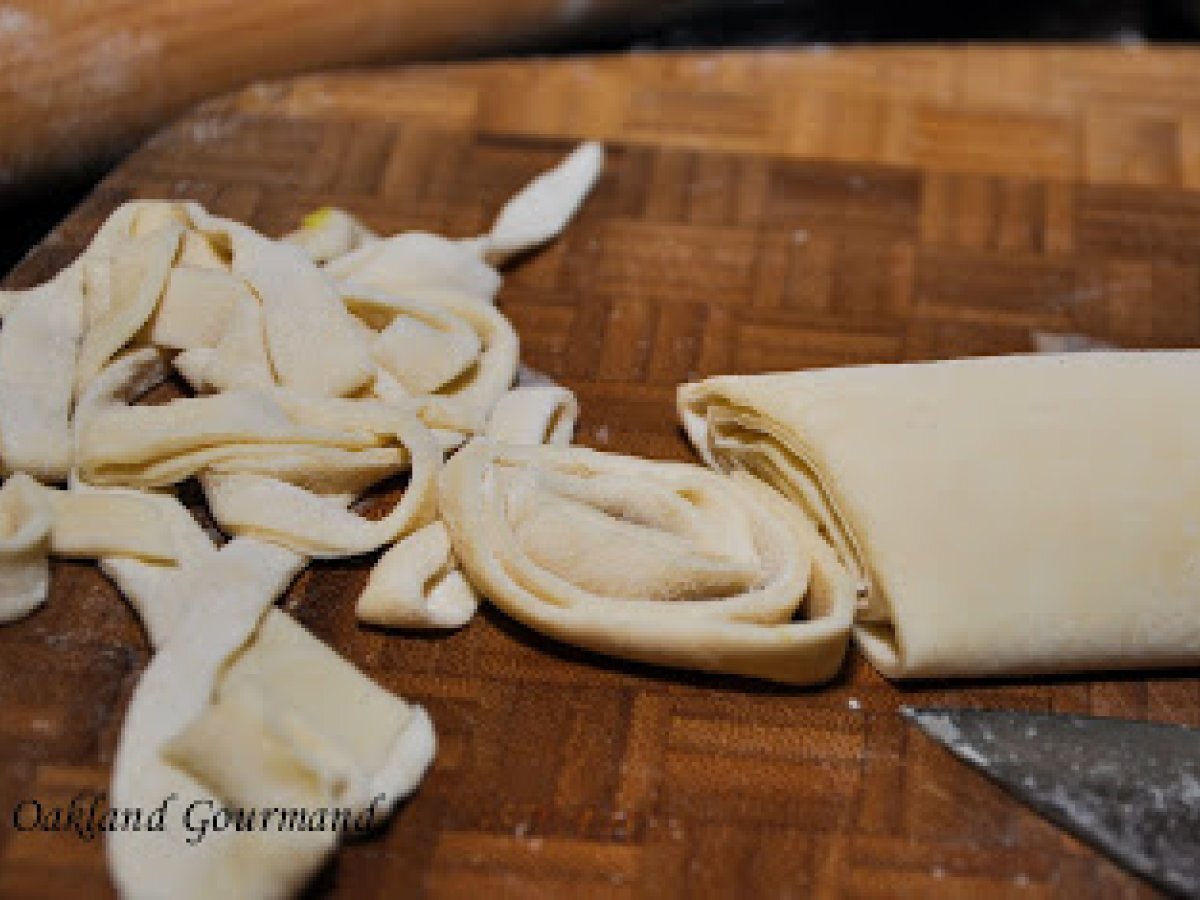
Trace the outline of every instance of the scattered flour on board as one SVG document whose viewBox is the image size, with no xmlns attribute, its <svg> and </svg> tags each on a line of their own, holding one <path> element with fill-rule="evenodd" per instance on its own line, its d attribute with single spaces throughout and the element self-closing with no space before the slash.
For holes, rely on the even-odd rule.
<svg viewBox="0 0 1200 900">
<path fill-rule="evenodd" d="M 208 143 L 224 139 L 231 136 L 238 128 L 238 123 L 232 120 L 218 117 L 195 120 L 189 126 L 189 135 L 194 143 Z"/>
<path fill-rule="evenodd" d="M 5 6 L 0 8 L 0 36 L 11 36 L 26 32 L 35 32 L 44 28 L 42 22 L 26 11 L 17 7 Z"/>
</svg>

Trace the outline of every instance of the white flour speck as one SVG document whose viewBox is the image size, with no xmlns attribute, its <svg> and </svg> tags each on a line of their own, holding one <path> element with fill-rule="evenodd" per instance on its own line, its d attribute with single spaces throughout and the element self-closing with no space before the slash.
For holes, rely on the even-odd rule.
<svg viewBox="0 0 1200 900">
<path fill-rule="evenodd" d="M 113 94 L 120 93 L 133 86 L 133 82 L 140 69 L 145 70 L 149 60 L 158 56 L 162 45 L 157 37 L 147 34 L 137 34 L 126 31 L 119 31 L 92 45 L 85 57 L 82 76 L 94 90 Z"/>
<path fill-rule="evenodd" d="M 214 118 L 198 120 L 190 124 L 189 133 L 194 143 L 206 143 L 223 139 L 233 134 L 237 129 L 236 123 L 230 120 Z"/>
<path fill-rule="evenodd" d="M 1184 773 L 1181 778 L 1180 797 L 1188 805 L 1200 802 L 1200 779 L 1196 778 L 1189 773 Z"/>
<path fill-rule="evenodd" d="M 14 35 L 18 33 L 36 29 L 40 22 L 26 11 L 19 8 L 6 6 L 0 8 L 0 34 L 7 35 Z"/>
</svg>

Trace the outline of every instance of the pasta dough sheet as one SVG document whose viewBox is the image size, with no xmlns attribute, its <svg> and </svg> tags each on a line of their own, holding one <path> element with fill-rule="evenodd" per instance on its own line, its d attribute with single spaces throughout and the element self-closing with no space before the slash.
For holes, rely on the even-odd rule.
<svg viewBox="0 0 1200 900">
<path fill-rule="evenodd" d="M 749 471 L 799 504 L 829 538 L 860 583 L 854 637 L 869 660 L 887 677 L 969 677 L 1200 664 L 1200 417 L 1195 413 L 1200 382 L 1200 352 L 1172 351 L 1016 356 L 709 379 L 680 388 L 679 409 L 690 437 L 711 466 Z"/>
</svg>

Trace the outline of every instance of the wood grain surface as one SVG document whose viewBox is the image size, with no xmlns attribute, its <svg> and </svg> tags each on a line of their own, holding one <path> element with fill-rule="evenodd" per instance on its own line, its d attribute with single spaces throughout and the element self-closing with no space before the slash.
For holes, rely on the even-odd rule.
<svg viewBox="0 0 1200 900">
<path fill-rule="evenodd" d="M 540 46 L 591 30 L 649 21 L 680 14 L 699 5 L 696 0 L 338 0 L 174 0 L 168 3 L 131 0 L 17 0 L 0 6 L 0 176 L 0 198 L 30 182 L 97 170 L 199 101 L 262 79 L 335 67 L 450 58 Z"/>
<path fill-rule="evenodd" d="M 133 156 L 9 278 L 10 286 L 37 283 L 70 259 L 114 205 L 129 197 L 188 197 L 279 234 L 315 205 L 342 204 L 382 231 L 417 228 L 465 236 L 479 231 L 506 197 L 585 135 L 608 141 L 611 162 L 597 190 L 560 241 L 513 266 L 499 300 L 521 336 L 523 360 L 575 389 L 583 405 L 578 441 L 592 447 L 660 458 L 691 459 L 672 410 L 675 384 L 701 375 L 1093 345 L 1188 346 L 1200 344 L 1200 154 L 1200 56 L 1196 52 L 969 49 L 628 58 L 477 66 L 308 79 L 254 90 L 203 108 Z M 1142 897 L 1150 890 L 1004 795 L 902 722 L 895 709 L 903 703 L 1017 708 L 1112 715 L 1200 725 L 1200 681 L 1193 672 L 895 687 L 853 655 L 833 685 L 804 691 L 627 665 L 551 644 L 489 609 L 459 634 L 434 637 L 359 627 L 351 609 L 371 559 L 312 565 L 284 602 L 301 621 L 389 688 L 428 706 L 442 743 L 431 774 L 382 835 L 346 847 L 313 891 L 339 897 Z M 88 564 L 57 564 L 48 606 L 0 636 L 0 896 L 57 898 L 109 892 L 101 846 L 68 835 L 14 833 L 10 812 L 22 797 L 62 803 L 82 789 L 104 790 L 127 698 L 148 656 L 145 638 L 117 592 Z"/>
</svg>

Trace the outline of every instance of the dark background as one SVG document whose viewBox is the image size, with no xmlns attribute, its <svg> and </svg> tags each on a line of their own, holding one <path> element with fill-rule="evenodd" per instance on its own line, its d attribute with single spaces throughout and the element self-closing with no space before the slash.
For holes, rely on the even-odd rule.
<svg viewBox="0 0 1200 900">
<path fill-rule="evenodd" d="M 525 48 L 520 52 L 529 55 L 558 55 L 736 47 L 777 47 L 874 43 L 993 42 L 1191 43 L 1200 40 L 1200 0 L 1060 0 L 1053 2 L 946 3 L 869 0 L 744 0 L 716 5 L 709 11 L 630 30 L 613 30 L 586 34 L 569 42 Z M 0 209 L 0 273 L 7 271 L 84 197 L 104 172 L 78 171 L 10 197 Z"/>
</svg>

